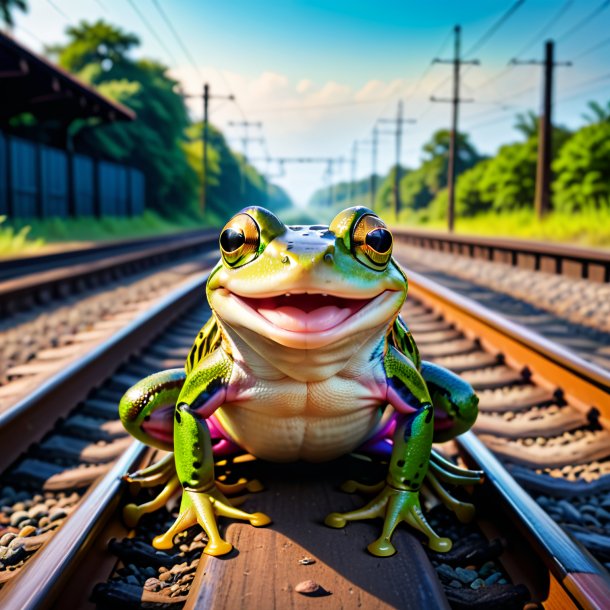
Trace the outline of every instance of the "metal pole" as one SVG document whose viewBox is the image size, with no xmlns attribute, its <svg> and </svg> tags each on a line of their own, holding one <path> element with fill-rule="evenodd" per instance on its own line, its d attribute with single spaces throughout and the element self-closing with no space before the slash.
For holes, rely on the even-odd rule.
<svg viewBox="0 0 610 610">
<path fill-rule="evenodd" d="M 395 135 L 396 141 L 396 164 L 394 180 L 394 186 L 395 220 L 398 221 L 401 206 L 400 195 L 400 167 L 401 145 L 402 125 L 403 121 L 402 117 L 403 111 L 403 106 L 402 101 L 399 101 L 397 110 L 396 129 Z"/>
<path fill-rule="evenodd" d="M 205 82 L 203 90 L 203 126 L 202 135 L 203 157 L 203 175 L 202 184 L 201 207 L 201 212 L 204 213 L 206 208 L 208 157 L 208 149 L 209 127 L 208 117 L 209 103 L 209 84 Z"/>
<path fill-rule="evenodd" d="M 450 135 L 450 143 L 448 167 L 448 231 L 453 233 L 455 220 L 455 183 L 458 148 L 457 138 L 458 134 L 459 87 L 460 69 L 460 40 L 461 28 L 457 24 L 454 29 L 455 38 L 454 57 L 453 70 L 454 68 L 453 81 L 452 120 L 452 125 Z"/>
<path fill-rule="evenodd" d="M 356 159 L 358 143 L 355 141 L 352 146 L 351 169 L 350 194 L 350 204 L 355 206 L 355 190 L 356 168 Z"/>
<path fill-rule="evenodd" d="M 554 42 L 549 40 L 545 45 L 544 76 L 543 108 L 539 123 L 539 132 L 535 207 L 538 219 L 543 218 L 550 210 L 551 155 L 552 133 L 552 108 L 554 53 Z"/>
<path fill-rule="evenodd" d="M 372 144 L 372 157 L 371 162 L 372 170 L 370 182 L 371 200 L 371 210 L 374 210 L 375 206 L 377 182 L 376 172 L 377 158 L 378 134 L 378 128 L 376 125 L 373 129 Z"/>
</svg>

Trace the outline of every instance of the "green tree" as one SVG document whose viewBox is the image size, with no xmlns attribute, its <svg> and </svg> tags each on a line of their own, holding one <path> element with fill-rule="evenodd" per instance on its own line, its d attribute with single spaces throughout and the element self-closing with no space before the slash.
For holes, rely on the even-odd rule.
<svg viewBox="0 0 610 610">
<path fill-rule="evenodd" d="M 6 26 L 10 28 L 14 26 L 13 11 L 18 10 L 23 12 L 27 12 L 28 8 L 26 0 L 0 0 L 0 19 Z"/>
<path fill-rule="evenodd" d="M 606 106 L 595 101 L 590 101 L 587 105 L 589 109 L 589 113 L 582 115 L 585 120 L 589 123 L 610 122 L 610 101 L 606 102 Z"/>
<path fill-rule="evenodd" d="M 610 204 L 610 121 L 585 126 L 576 132 L 564 145 L 553 165 L 553 169 L 557 176 L 553 186 L 555 206 L 559 209 L 569 211 L 579 210 L 590 205 L 597 207 Z"/>
<path fill-rule="evenodd" d="M 178 92 L 178 83 L 167 75 L 167 67 L 157 62 L 145 59 L 135 60 L 128 54 L 139 42 L 137 37 L 103 21 L 89 23 L 83 22 L 67 29 L 68 41 L 65 45 L 55 45 L 51 50 L 62 67 L 75 73 L 83 80 L 97 87 L 100 92 L 134 110 L 137 116 L 136 121 L 105 124 L 92 120 L 82 122 L 74 138 L 75 146 L 82 151 L 140 167 L 146 174 L 148 205 L 164 214 L 191 213 L 196 209 L 196 176 L 188 162 L 183 146 L 186 141 L 185 130 L 190 123 L 184 100 Z"/>
</svg>

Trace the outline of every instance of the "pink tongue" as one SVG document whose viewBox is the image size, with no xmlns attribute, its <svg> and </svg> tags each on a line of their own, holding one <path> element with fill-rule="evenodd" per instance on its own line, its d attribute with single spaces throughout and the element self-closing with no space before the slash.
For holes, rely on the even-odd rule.
<svg viewBox="0 0 610 610">
<path fill-rule="evenodd" d="M 289 306 L 285 306 L 273 309 L 261 308 L 257 311 L 269 321 L 275 325 L 286 330 L 297 332 L 314 332 L 326 330 L 338 325 L 350 316 L 351 312 L 350 308 L 340 308 L 336 306 L 326 306 L 318 308 L 308 313 L 300 309 Z"/>
</svg>

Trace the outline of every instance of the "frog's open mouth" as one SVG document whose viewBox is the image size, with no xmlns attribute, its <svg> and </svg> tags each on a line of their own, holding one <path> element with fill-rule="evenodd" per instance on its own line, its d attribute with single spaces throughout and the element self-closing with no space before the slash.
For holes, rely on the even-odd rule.
<svg viewBox="0 0 610 610">
<path fill-rule="evenodd" d="M 272 324 L 282 329 L 294 332 L 309 333 L 324 331 L 334 328 L 342 323 L 370 303 L 374 299 L 366 298 L 356 299 L 324 294 L 311 294 L 305 293 L 285 294 L 260 298 L 253 298 L 240 296 L 233 294 Z"/>
</svg>

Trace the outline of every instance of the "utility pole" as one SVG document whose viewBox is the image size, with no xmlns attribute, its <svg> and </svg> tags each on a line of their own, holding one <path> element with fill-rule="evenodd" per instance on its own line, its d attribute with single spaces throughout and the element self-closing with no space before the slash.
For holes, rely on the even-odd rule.
<svg viewBox="0 0 610 610">
<path fill-rule="evenodd" d="M 378 135 L 378 128 L 376 124 L 372 131 L 372 146 L 371 150 L 372 154 L 371 163 L 370 191 L 371 195 L 371 201 L 370 206 L 371 210 L 374 210 L 376 197 L 377 179 L 376 173 L 377 159 Z"/>
<path fill-rule="evenodd" d="M 400 195 L 400 190 L 401 168 L 400 163 L 402 144 L 402 128 L 404 124 L 412 124 L 416 123 L 416 119 L 407 119 L 403 118 L 403 103 L 400 99 L 397 106 L 397 115 L 395 119 L 378 119 L 382 123 L 395 123 L 395 129 L 394 133 L 395 139 L 395 145 L 396 163 L 393 188 L 394 202 L 394 208 L 395 220 L 398 221 L 401 206 Z"/>
<path fill-rule="evenodd" d="M 454 58 L 450 60 L 434 59 L 432 63 L 447 63 L 453 65 L 453 96 L 449 99 L 436 98 L 433 96 L 430 98 L 432 102 L 450 102 L 452 105 L 452 124 L 450 134 L 450 143 L 448 167 L 448 231 L 453 233 L 455 221 L 455 181 L 458 158 L 458 132 L 459 104 L 465 102 L 471 102 L 474 100 L 460 98 L 460 67 L 463 65 L 480 65 L 479 60 L 463 60 L 461 57 L 460 45 L 461 33 L 461 27 L 457 24 L 454 28 Z"/>
<path fill-rule="evenodd" d="M 552 135 L 553 75 L 555 66 L 572 66 L 571 62 L 554 62 L 554 43 L 551 39 L 545 42 L 545 56 L 543 61 L 532 60 L 522 61 L 511 59 L 510 65 L 540 65 L 544 66 L 542 109 L 539 124 L 537 166 L 535 200 L 535 208 L 538 219 L 542 219 L 551 209 L 551 185 Z"/>
<path fill-rule="evenodd" d="M 355 140 L 352 147 L 351 168 L 350 195 L 350 204 L 355 205 L 356 189 L 357 159 L 359 146 L 364 145 L 368 145 L 373 144 L 373 140 L 366 140 Z"/>
<path fill-rule="evenodd" d="M 335 167 L 336 163 L 340 168 L 344 161 L 344 157 L 340 157 L 336 158 L 329 158 L 327 161 L 327 174 L 329 179 L 328 196 L 328 202 L 330 207 L 334 206 L 335 193 L 333 185 L 333 179 Z"/>
<path fill-rule="evenodd" d="M 207 196 L 207 180 L 208 158 L 209 126 L 209 101 L 212 99 L 221 99 L 233 101 L 235 100 L 234 94 L 225 96 L 219 95 L 210 95 L 210 87 L 208 83 L 204 83 L 202 95 L 196 94 L 184 94 L 183 98 L 196 98 L 201 97 L 203 102 L 202 148 L 202 168 L 203 172 L 202 179 L 202 188 L 200 205 L 201 213 L 205 212 Z"/>
<path fill-rule="evenodd" d="M 244 163 L 244 166 L 248 164 L 248 144 L 251 142 L 255 142 L 264 143 L 264 138 L 260 137 L 250 137 L 248 131 L 250 127 L 254 127 L 262 129 L 262 122 L 256 121 L 250 121 L 245 120 L 241 121 L 229 121 L 228 125 L 232 127 L 243 127 L 244 131 L 243 137 L 239 138 L 241 140 Z M 245 168 L 240 167 L 240 187 L 241 195 L 245 196 Z"/>
</svg>

